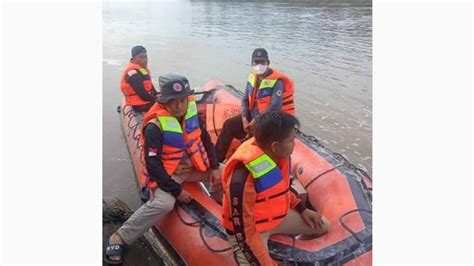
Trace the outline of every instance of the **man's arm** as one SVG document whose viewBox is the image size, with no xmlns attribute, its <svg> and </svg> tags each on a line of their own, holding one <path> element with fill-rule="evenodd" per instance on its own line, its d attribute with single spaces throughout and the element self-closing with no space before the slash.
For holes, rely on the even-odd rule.
<svg viewBox="0 0 474 266">
<path fill-rule="evenodd" d="M 246 88 L 243 96 L 241 100 L 241 116 L 247 119 L 250 117 L 249 114 L 249 97 L 247 89 Z"/>
<path fill-rule="evenodd" d="M 206 128 L 204 123 L 200 117 L 199 119 L 200 126 L 201 132 L 201 140 L 207 153 L 211 169 L 214 170 L 219 169 L 219 164 L 218 162 L 214 144 L 213 144 L 210 136 Z"/>
<path fill-rule="evenodd" d="M 231 177 L 230 184 L 230 196 L 232 220 L 235 237 L 242 251 L 251 265 L 276 265 L 270 256 L 266 247 L 260 238 L 260 233 L 256 229 L 256 224 L 254 216 L 254 212 L 256 195 L 255 187 L 253 178 L 249 174 L 249 172 L 241 162 L 236 167 Z"/>
<path fill-rule="evenodd" d="M 126 78 L 126 81 L 129 82 L 131 86 L 135 91 L 140 98 L 145 101 L 153 101 L 156 99 L 146 91 L 143 85 L 143 81 L 141 76 L 139 74 L 135 69 L 128 71 Z"/>
<path fill-rule="evenodd" d="M 280 111 L 282 107 L 282 98 L 284 87 L 283 83 L 279 78 L 276 83 L 274 89 L 273 87 L 273 92 L 271 97 L 271 101 L 270 105 L 267 110 L 263 111 L 265 112 L 270 111 Z"/>
<path fill-rule="evenodd" d="M 301 214 L 306 208 L 302 203 L 300 199 L 298 198 L 297 193 L 295 190 L 290 187 L 290 207 L 294 209 L 300 213 Z"/>
<path fill-rule="evenodd" d="M 160 128 L 156 125 L 150 122 L 145 128 L 145 141 L 144 146 L 146 167 L 151 180 L 156 181 L 159 185 L 160 189 L 167 192 L 171 193 L 174 197 L 178 197 L 181 193 L 181 188 L 180 184 L 173 180 L 171 176 L 167 173 L 164 167 L 161 159 L 162 147 L 162 136 Z"/>
</svg>

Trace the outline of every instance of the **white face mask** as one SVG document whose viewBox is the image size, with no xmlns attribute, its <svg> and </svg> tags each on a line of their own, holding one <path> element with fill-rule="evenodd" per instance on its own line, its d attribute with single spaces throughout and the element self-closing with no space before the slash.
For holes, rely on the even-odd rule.
<svg viewBox="0 0 474 266">
<path fill-rule="evenodd" d="M 261 75 L 261 74 L 265 73 L 266 69 L 267 71 L 268 65 L 265 65 L 259 64 L 254 66 L 253 67 L 253 71 L 257 74 Z"/>
</svg>

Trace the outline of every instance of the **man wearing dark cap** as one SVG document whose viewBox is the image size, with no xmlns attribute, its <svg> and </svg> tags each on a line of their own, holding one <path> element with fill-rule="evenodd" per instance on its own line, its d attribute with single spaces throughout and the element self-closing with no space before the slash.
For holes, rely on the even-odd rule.
<svg viewBox="0 0 474 266">
<path fill-rule="evenodd" d="M 146 111 L 154 104 L 157 93 L 152 83 L 151 76 L 151 72 L 147 66 L 147 50 L 142 46 L 134 46 L 131 51 L 132 58 L 131 58 L 124 71 L 121 78 L 121 89 L 125 97 L 126 104 L 132 106 L 135 111 L 142 112 Z"/>
<path fill-rule="evenodd" d="M 188 203 L 193 199 L 192 195 L 180 186 L 183 181 L 189 182 L 210 181 L 211 187 L 210 191 L 213 198 L 220 202 L 222 198 L 222 187 L 220 179 L 220 171 L 213 144 L 208 133 L 205 128 L 203 122 L 198 116 L 196 102 L 188 81 L 184 76 L 174 75 L 168 75 L 160 78 L 161 95 L 157 98 L 157 103 L 146 113 L 142 126 L 142 130 L 144 137 L 144 145 L 142 151 L 146 167 L 142 171 L 141 179 L 153 192 L 154 198 L 143 205 L 127 220 L 119 230 L 110 237 L 105 255 L 105 260 L 110 263 L 117 263 L 121 261 L 122 249 L 123 244 L 131 244 L 137 239 L 159 219 L 171 211 L 174 207 L 176 200 L 183 203 Z"/>
<path fill-rule="evenodd" d="M 219 162 L 224 161 L 226 157 L 231 156 L 229 147 L 234 138 L 240 141 L 251 135 L 255 123 L 255 119 L 265 112 L 272 111 L 283 111 L 295 116 L 294 93 L 294 82 L 281 72 L 273 68 L 269 68 L 270 62 L 267 51 L 262 48 L 258 48 L 253 51 L 251 60 L 252 70 L 248 78 L 244 95 L 241 102 L 241 114 L 229 119 L 224 123 L 222 131 L 218 138 L 216 145 L 216 151 Z"/>
</svg>

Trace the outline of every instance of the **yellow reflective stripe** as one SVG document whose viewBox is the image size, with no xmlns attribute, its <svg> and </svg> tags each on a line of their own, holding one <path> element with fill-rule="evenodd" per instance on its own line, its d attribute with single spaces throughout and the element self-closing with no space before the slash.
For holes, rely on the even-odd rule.
<svg viewBox="0 0 474 266">
<path fill-rule="evenodd" d="M 142 75 L 147 75 L 148 73 L 145 68 L 140 68 L 139 71 L 141 74 Z"/>
<path fill-rule="evenodd" d="M 255 76 L 251 73 L 248 78 L 248 82 L 249 82 L 251 86 L 253 86 L 255 82 Z"/>
<path fill-rule="evenodd" d="M 267 155 L 266 154 L 262 154 L 262 155 L 250 162 L 245 165 L 246 167 L 251 173 L 254 179 L 257 179 L 264 175 L 276 167 L 276 163 Z"/>
<path fill-rule="evenodd" d="M 197 109 L 196 101 L 189 101 L 188 104 L 187 111 L 185 117 L 186 120 L 198 114 Z"/>
<path fill-rule="evenodd" d="M 274 87 L 276 82 L 277 82 L 277 80 L 273 80 L 263 79 L 260 84 L 259 90 L 260 89 L 272 88 Z"/>
<path fill-rule="evenodd" d="M 171 132 L 182 133 L 182 129 L 178 121 L 175 117 L 167 116 L 159 116 L 158 119 L 161 125 L 163 131 L 167 131 Z"/>
</svg>

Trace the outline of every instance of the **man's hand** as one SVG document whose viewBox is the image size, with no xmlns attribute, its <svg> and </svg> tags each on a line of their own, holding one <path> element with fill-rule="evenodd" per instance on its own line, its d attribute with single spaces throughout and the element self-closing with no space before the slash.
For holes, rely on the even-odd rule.
<svg viewBox="0 0 474 266">
<path fill-rule="evenodd" d="M 248 133 L 251 133 L 249 134 L 254 135 L 253 132 L 255 127 L 256 121 L 255 119 L 252 119 L 248 126 L 248 130 L 249 128 Z"/>
<path fill-rule="evenodd" d="M 246 133 L 249 133 L 249 122 L 246 117 L 242 117 L 243 129 Z"/>
<path fill-rule="evenodd" d="M 182 189 L 182 190 L 181 194 L 177 197 L 178 202 L 179 201 L 187 204 L 188 203 L 192 200 L 193 200 L 193 199 L 192 195 L 187 192 L 186 190 Z"/>
<path fill-rule="evenodd" d="M 190 166 L 186 165 L 187 164 L 183 164 L 179 163 L 177 167 L 174 173 L 174 174 L 179 175 L 186 174 L 190 173 Z"/>
<path fill-rule="evenodd" d="M 219 169 L 214 169 L 216 170 L 211 170 L 210 173 L 210 184 L 212 185 L 217 184 L 221 182 L 221 177 L 220 173 L 221 174 Z"/>
<path fill-rule="evenodd" d="M 303 219 L 311 228 L 320 229 L 324 224 L 324 220 L 323 222 L 321 214 L 315 211 L 309 209 L 305 209 L 301 214 L 301 215 Z"/>
</svg>

